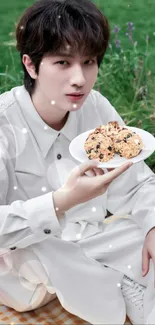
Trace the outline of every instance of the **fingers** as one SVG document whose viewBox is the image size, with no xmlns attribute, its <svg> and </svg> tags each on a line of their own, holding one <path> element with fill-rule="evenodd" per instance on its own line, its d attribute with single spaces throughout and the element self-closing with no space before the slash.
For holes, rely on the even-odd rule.
<svg viewBox="0 0 155 325">
<path fill-rule="evenodd" d="M 78 175 L 81 176 L 85 174 L 86 171 L 87 173 L 87 171 L 96 167 L 97 168 L 98 163 L 99 165 L 99 161 L 94 159 L 94 160 L 89 161 L 81 164 L 78 169 Z"/>
<path fill-rule="evenodd" d="M 142 255 L 142 276 L 144 276 L 148 273 L 149 269 L 149 258 L 150 260 L 149 254 L 145 245 L 145 243 L 143 248 Z"/>
<path fill-rule="evenodd" d="M 99 176 L 104 174 L 104 171 L 100 168 L 93 168 L 93 169 L 86 172 L 85 173 L 86 175 L 90 177 Z"/>
<path fill-rule="evenodd" d="M 104 170 L 103 170 L 100 168 L 93 168 L 94 172 L 95 172 L 96 176 L 99 176 L 104 174 Z"/>
<path fill-rule="evenodd" d="M 91 177 L 92 177 L 96 176 L 96 174 L 94 170 L 90 170 L 84 173 L 88 176 Z"/>
<path fill-rule="evenodd" d="M 132 162 L 128 162 L 119 167 L 111 171 L 105 175 L 104 176 L 103 181 L 104 179 L 104 184 L 109 183 L 110 183 L 119 176 L 125 171 L 130 168 L 133 164 Z"/>
<path fill-rule="evenodd" d="M 111 171 L 115 169 L 116 168 L 108 168 L 107 170 L 110 172 Z"/>
</svg>

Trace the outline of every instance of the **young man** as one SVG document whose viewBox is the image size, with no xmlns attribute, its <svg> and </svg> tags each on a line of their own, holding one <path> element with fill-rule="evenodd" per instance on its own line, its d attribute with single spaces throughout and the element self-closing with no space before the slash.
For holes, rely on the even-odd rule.
<svg viewBox="0 0 155 325">
<path fill-rule="evenodd" d="M 17 27 L 16 37 L 24 71 L 24 85 L 16 87 L 0 96 L 1 147 L 0 174 L 1 191 L 0 195 L 0 245 L 1 251 L 0 302 L 21 312 L 34 309 L 42 306 L 57 296 L 65 309 L 91 323 L 100 324 L 123 324 L 127 313 L 134 324 L 151 324 L 154 319 L 155 302 L 153 265 L 155 252 L 155 195 L 155 176 L 143 161 L 130 167 L 125 165 L 106 174 L 100 169 L 95 161 L 81 164 L 74 160 L 69 153 L 69 144 L 78 134 L 113 120 L 117 121 L 124 126 L 124 122 L 105 97 L 93 89 L 101 63 L 109 41 L 109 26 L 106 18 L 90 0 L 42 0 L 36 2 L 32 7 L 26 10 Z M 108 224 L 103 223 L 108 211 L 115 215 L 127 217 Z M 146 277 L 142 277 L 142 261 L 145 268 Z M 84 94 L 78 99 L 68 94 Z M 149 259 L 151 259 L 151 266 L 149 271 Z"/>
</svg>

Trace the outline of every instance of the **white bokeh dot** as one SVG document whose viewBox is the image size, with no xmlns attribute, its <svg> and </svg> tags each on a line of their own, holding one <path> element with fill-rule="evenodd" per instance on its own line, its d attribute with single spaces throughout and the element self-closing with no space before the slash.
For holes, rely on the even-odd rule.
<svg viewBox="0 0 155 325">
<path fill-rule="evenodd" d="M 59 15 L 58 17 L 60 20 L 61 16 L 61 15 Z"/>
<path fill-rule="evenodd" d="M 82 239 L 80 238 L 82 237 L 80 233 L 78 234 L 76 234 L 76 238 L 78 239 Z"/>
<path fill-rule="evenodd" d="M 48 126 L 46 124 L 44 127 L 44 130 L 47 130 L 48 128 Z"/>
<path fill-rule="evenodd" d="M 42 65 L 45 63 L 41 62 L 41 66 Z"/>
<path fill-rule="evenodd" d="M 56 207 L 56 211 L 60 210 L 58 209 L 60 208 Z"/>
<path fill-rule="evenodd" d="M 96 207 L 93 207 L 92 210 L 94 212 L 96 212 Z"/>
<path fill-rule="evenodd" d="M 112 248 L 112 245 L 110 243 L 109 248 Z"/>
<path fill-rule="evenodd" d="M 14 186 L 14 190 L 17 190 L 17 186 Z"/>
<path fill-rule="evenodd" d="M 20 91 L 18 91 L 20 90 L 16 91 L 16 95 L 19 96 L 20 95 Z"/>
<path fill-rule="evenodd" d="M 20 29 L 23 30 L 24 28 L 23 24 L 22 26 L 21 24 Z"/>
<path fill-rule="evenodd" d="M 121 284 L 119 283 L 117 283 L 117 287 L 121 287 Z"/>
<path fill-rule="evenodd" d="M 28 132 L 26 128 L 23 128 L 22 131 L 25 135 L 27 132 Z"/>
<path fill-rule="evenodd" d="M 55 103 L 54 99 L 53 101 L 52 99 L 51 104 L 54 105 Z"/>
<path fill-rule="evenodd" d="M 46 187 L 42 187 L 41 191 L 42 189 L 42 192 L 46 192 L 47 190 L 47 188 Z"/>
<path fill-rule="evenodd" d="M 128 269 L 131 269 L 131 265 L 128 265 Z"/>
<path fill-rule="evenodd" d="M 75 104 L 74 103 L 73 108 L 77 108 L 77 104 Z"/>
</svg>

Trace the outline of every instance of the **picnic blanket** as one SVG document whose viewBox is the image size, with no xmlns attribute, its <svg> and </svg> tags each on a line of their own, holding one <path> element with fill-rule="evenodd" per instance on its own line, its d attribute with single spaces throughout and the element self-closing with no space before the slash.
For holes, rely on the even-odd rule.
<svg viewBox="0 0 155 325">
<path fill-rule="evenodd" d="M 44 306 L 33 311 L 23 312 L 25 313 L 20 313 L 16 311 L 11 308 L 1 305 L 0 306 L 0 324 L 21 325 L 21 324 L 38 325 L 84 325 L 89 324 L 89 323 L 66 311 L 61 305 L 58 299 L 57 298 L 52 301 Z M 125 324 L 131 324 L 127 317 Z"/>
</svg>

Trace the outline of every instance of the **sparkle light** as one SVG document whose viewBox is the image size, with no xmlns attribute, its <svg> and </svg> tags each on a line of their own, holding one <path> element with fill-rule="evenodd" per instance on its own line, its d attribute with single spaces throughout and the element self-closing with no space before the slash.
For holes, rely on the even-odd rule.
<svg viewBox="0 0 155 325">
<path fill-rule="evenodd" d="M 48 128 L 48 126 L 46 124 L 44 127 L 44 130 L 47 130 Z"/>
<path fill-rule="evenodd" d="M 23 30 L 24 28 L 23 24 L 21 27 L 20 25 L 20 29 Z"/>
<path fill-rule="evenodd" d="M 61 16 L 61 15 L 59 15 L 58 17 L 60 20 Z"/>
<path fill-rule="evenodd" d="M 16 91 L 16 95 L 19 96 L 20 95 L 20 91 L 18 91 L 20 90 Z"/>
<path fill-rule="evenodd" d="M 131 269 L 131 265 L 128 265 L 128 268 Z"/>
<path fill-rule="evenodd" d="M 42 187 L 42 192 L 46 192 L 47 190 L 47 188 L 46 187 Z"/>
<path fill-rule="evenodd" d="M 118 285 L 116 286 L 121 287 L 121 284 L 119 283 L 116 284 Z"/>
<path fill-rule="evenodd" d="M 56 207 L 56 211 L 60 210 L 58 209 L 60 208 Z"/>
<path fill-rule="evenodd" d="M 51 103 L 53 106 L 55 103 L 55 101 L 52 100 Z"/>
<path fill-rule="evenodd" d="M 27 132 L 28 132 L 26 128 L 23 128 L 22 131 L 25 135 Z"/>
<path fill-rule="evenodd" d="M 76 108 L 77 108 L 77 104 L 74 104 L 73 107 Z"/>
<path fill-rule="evenodd" d="M 78 239 L 81 239 L 81 234 L 80 233 L 76 235 L 77 240 Z"/>
<path fill-rule="evenodd" d="M 94 212 L 96 212 L 96 207 L 93 207 L 92 210 Z"/>
<path fill-rule="evenodd" d="M 17 190 L 17 186 L 14 186 L 14 190 Z"/>
<path fill-rule="evenodd" d="M 109 248 L 112 248 L 112 245 L 110 243 Z"/>
<path fill-rule="evenodd" d="M 41 66 L 42 65 L 45 63 L 41 62 Z"/>
</svg>

